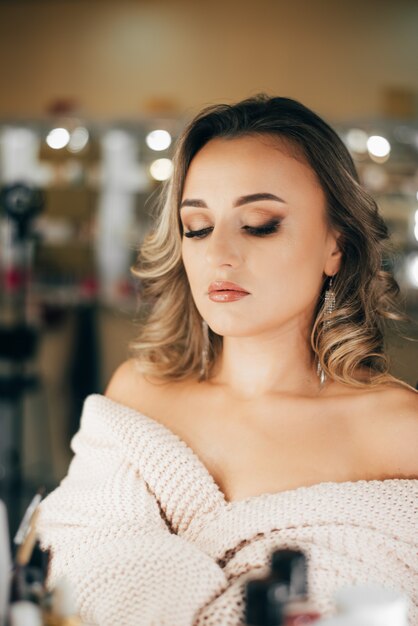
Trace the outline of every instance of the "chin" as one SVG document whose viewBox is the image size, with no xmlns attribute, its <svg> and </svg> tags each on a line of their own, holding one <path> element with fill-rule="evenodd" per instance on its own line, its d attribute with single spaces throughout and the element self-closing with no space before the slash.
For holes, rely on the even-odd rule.
<svg viewBox="0 0 418 626">
<path fill-rule="evenodd" d="M 218 335 L 224 337 L 245 337 L 250 336 L 256 334 L 258 329 L 244 321 L 241 323 L 232 320 L 228 322 L 213 321 L 208 318 L 205 318 L 211 330 Z"/>
</svg>

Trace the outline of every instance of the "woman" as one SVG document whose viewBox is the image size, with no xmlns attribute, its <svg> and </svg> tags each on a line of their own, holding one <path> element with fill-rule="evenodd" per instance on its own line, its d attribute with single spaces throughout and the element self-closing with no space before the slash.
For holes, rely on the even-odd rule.
<svg viewBox="0 0 418 626">
<path fill-rule="evenodd" d="M 361 189 L 351 157 L 334 131 L 311 111 L 293 100 L 260 96 L 234 104 L 208 107 L 189 124 L 176 146 L 173 176 L 165 187 L 156 228 L 145 241 L 133 271 L 141 280 L 147 319 L 132 347 L 132 357 L 115 372 L 105 394 L 86 398 L 80 430 L 72 442 L 75 455 L 66 478 L 42 505 L 40 528 L 43 545 L 53 548 L 51 583 L 64 574 L 74 587 L 83 619 L 102 625 L 237 625 L 242 621 L 244 581 L 265 570 L 272 549 L 297 546 L 308 555 L 310 594 L 325 616 L 333 613 L 332 594 L 347 583 L 376 582 L 409 595 L 411 622 L 418 619 L 416 536 L 414 530 L 418 476 L 416 449 L 418 402 L 416 391 L 389 374 L 383 343 L 383 320 L 396 317 L 397 283 L 381 268 L 387 231 L 372 199 Z"/>
</svg>

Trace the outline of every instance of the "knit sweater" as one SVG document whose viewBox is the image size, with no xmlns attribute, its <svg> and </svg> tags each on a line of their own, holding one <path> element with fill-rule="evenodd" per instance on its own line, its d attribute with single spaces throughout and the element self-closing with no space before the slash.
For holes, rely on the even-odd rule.
<svg viewBox="0 0 418 626">
<path fill-rule="evenodd" d="M 160 422 L 101 395 L 95 394 L 87 397 L 84 404 L 80 429 L 72 441 L 74 456 L 67 475 L 59 487 L 44 500 L 40 507 L 39 532 L 43 547 L 53 550 L 49 581 L 51 587 L 62 575 L 68 579 L 73 588 L 81 617 L 87 622 L 104 626 L 236 626 L 243 623 L 244 584 L 247 579 L 266 573 L 271 552 L 276 548 L 295 547 L 302 549 L 308 557 L 310 596 L 325 616 L 334 614 L 333 595 L 340 587 L 370 581 L 403 592 L 410 600 L 410 626 L 418 626 L 418 557 L 417 512 L 418 480 L 394 479 L 348 482 L 329 482 L 228 502 L 205 466 L 188 445 Z"/>
</svg>

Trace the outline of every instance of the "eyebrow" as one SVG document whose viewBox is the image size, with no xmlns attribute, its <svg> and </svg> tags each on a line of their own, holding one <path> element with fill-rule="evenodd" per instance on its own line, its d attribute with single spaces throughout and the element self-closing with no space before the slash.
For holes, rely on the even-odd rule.
<svg viewBox="0 0 418 626">
<path fill-rule="evenodd" d="M 263 200 L 271 200 L 276 201 L 282 203 L 286 203 L 283 199 L 273 194 L 269 193 L 255 193 L 253 194 L 241 196 L 234 202 L 233 206 L 234 208 L 242 206 L 251 203 Z M 187 206 L 199 208 L 209 208 L 204 201 L 200 199 L 186 199 L 181 202 L 180 209 Z"/>
</svg>

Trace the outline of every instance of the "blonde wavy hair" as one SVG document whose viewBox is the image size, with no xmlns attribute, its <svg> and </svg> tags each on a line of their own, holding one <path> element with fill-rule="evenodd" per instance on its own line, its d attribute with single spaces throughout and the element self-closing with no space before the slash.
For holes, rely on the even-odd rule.
<svg viewBox="0 0 418 626">
<path fill-rule="evenodd" d="M 327 217 L 329 226 L 341 234 L 339 241 L 342 257 L 341 267 L 333 281 L 337 308 L 329 315 L 325 316 L 324 299 L 327 283 L 326 276 L 317 300 L 310 338 L 313 353 L 326 375 L 331 379 L 356 387 L 368 387 L 390 382 L 404 384 L 389 373 L 389 364 L 384 345 L 384 320 L 406 320 L 406 316 L 398 310 L 396 303 L 400 290 L 392 274 L 383 268 L 388 254 L 388 230 L 372 197 L 362 188 L 351 156 L 336 132 L 316 114 L 295 100 L 260 94 L 232 105 L 222 104 L 206 107 L 187 126 L 177 141 L 173 159 L 173 172 L 170 180 L 164 183 L 158 202 L 155 229 L 145 238 L 131 271 L 139 280 L 141 309 L 138 337 L 130 343 L 130 353 L 135 358 L 142 373 L 165 381 L 191 379 L 200 380 L 204 342 L 201 317 L 194 303 L 182 260 L 182 227 L 179 211 L 186 174 L 194 156 L 207 142 L 216 137 L 231 138 L 252 135 L 277 137 L 296 150 L 316 174 L 327 199 Z M 207 357 L 207 378 L 212 373 L 223 344 L 223 338 L 209 329 L 209 349 Z"/>
</svg>

